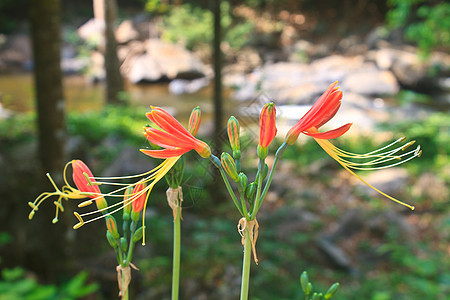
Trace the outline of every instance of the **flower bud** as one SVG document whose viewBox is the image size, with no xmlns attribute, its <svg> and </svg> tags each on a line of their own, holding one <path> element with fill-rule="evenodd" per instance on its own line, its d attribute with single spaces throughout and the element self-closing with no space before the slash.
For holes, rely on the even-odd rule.
<svg viewBox="0 0 450 300">
<path fill-rule="evenodd" d="M 127 240 L 123 237 L 120 238 L 120 243 L 122 251 L 122 252 L 126 253 L 127 249 L 128 249 L 128 245 Z"/>
<path fill-rule="evenodd" d="M 106 225 L 108 230 L 111 234 L 114 239 L 118 239 L 120 236 L 118 232 L 117 225 L 115 218 L 111 215 L 107 215 L 109 216 L 106 216 Z"/>
<path fill-rule="evenodd" d="M 323 294 L 321 293 L 314 292 L 311 299 L 314 300 L 322 300 Z"/>
<path fill-rule="evenodd" d="M 134 187 L 133 194 L 132 210 L 131 215 L 131 219 L 135 222 L 139 220 L 140 214 L 140 213 L 143 209 L 146 201 L 147 196 L 147 192 L 145 191 L 146 187 L 146 183 L 144 181 L 143 183 L 139 183 Z"/>
<path fill-rule="evenodd" d="M 325 300 L 331 299 L 336 293 L 339 287 L 339 283 L 335 282 L 337 283 L 335 283 L 329 288 L 324 297 Z"/>
<path fill-rule="evenodd" d="M 240 172 L 239 175 L 239 183 L 241 186 L 243 193 L 245 193 L 247 187 L 248 181 L 248 179 L 246 175 L 242 172 Z"/>
<path fill-rule="evenodd" d="M 189 120 L 188 127 L 188 131 L 194 136 L 196 135 L 198 131 L 201 118 L 201 112 L 199 107 L 198 106 L 192 110 Z"/>
<path fill-rule="evenodd" d="M 114 249 L 117 248 L 117 244 L 114 238 L 109 230 L 107 230 L 106 235 L 106 237 L 110 246 L 114 248 Z"/>
<path fill-rule="evenodd" d="M 262 109 L 259 120 L 260 132 L 259 146 L 263 148 L 267 148 L 273 140 L 276 135 L 277 131 L 276 124 L 275 119 L 276 121 L 276 109 L 274 103 L 267 103 Z"/>
<path fill-rule="evenodd" d="M 247 199 L 251 205 L 253 203 L 256 191 L 256 184 L 257 183 L 253 182 L 249 184 L 246 191 L 246 195 Z"/>
<path fill-rule="evenodd" d="M 132 204 L 130 203 L 132 196 L 133 188 L 130 186 L 125 190 L 124 195 L 124 199 L 123 216 L 123 220 L 128 221 L 130 218 L 131 208 L 132 210 Z"/>
<path fill-rule="evenodd" d="M 137 242 L 142 239 L 143 235 L 143 227 L 141 227 L 136 230 L 136 231 L 133 235 L 132 242 L 136 243 Z"/>
<path fill-rule="evenodd" d="M 239 134 L 240 132 L 239 123 L 237 119 L 233 116 L 231 116 L 228 121 L 227 126 L 227 130 L 231 148 L 232 148 L 233 153 L 233 157 L 236 159 L 240 159 L 241 155 L 240 146 L 240 138 Z"/>
<path fill-rule="evenodd" d="M 233 181 L 238 182 L 239 182 L 239 177 L 237 172 L 236 167 L 234 160 L 231 156 L 231 155 L 225 152 L 221 154 L 221 163 L 226 173 Z"/>
<path fill-rule="evenodd" d="M 304 271 L 301 275 L 300 280 L 301 286 L 306 296 L 308 296 L 310 291 L 308 291 L 308 286 L 309 280 L 307 272 L 308 271 Z"/>
</svg>

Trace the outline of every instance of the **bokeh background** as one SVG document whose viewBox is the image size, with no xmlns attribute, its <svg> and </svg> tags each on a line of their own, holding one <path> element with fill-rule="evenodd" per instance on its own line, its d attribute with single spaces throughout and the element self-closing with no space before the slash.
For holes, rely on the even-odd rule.
<svg viewBox="0 0 450 300">
<path fill-rule="evenodd" d="M 3 0 L 0 4 L 0 218 L 0 299 L 115 299 L 118 294 L 115 257 L 106 240 L 104 222 L 92 223 L 75 231 L 74 203 L 65 203 L 65 211 L 57 224 L 52 224 L 54 208 L 51 200 L 43 204 L 32 221 L 28 221 L 29 201 L 52 188 L 45 175 L 49 171 L 58 182 L 64 163 L 75 158 L 84 160 L 96 175 L 127 175 L 147 171 L 158 163 L 137 150 L 149 146 L 141 133 L 150 104 L 166 108 L 185 124 L 191 110 L 199 104 L 203 114 L 199 136 L 213 145 L 215 154 L 230 150 L 224 128 L 229 115 L 237 116 L 241 123 L 244 168 L 251 181 L 256 173 L 257 116 L 263 104 L 272 100 L 278 107 L 278 136 L 271 150 L 277 149 L 288 130 L 332 82 L 338 80 L 344 94 L 343 105 L 330 126 L 353 122 L 351 132 L 333 142 L 347 151 L 365 153 L 404 136 L 422 145 L 423 156 L 391 169 L 360 173 L 366 180 L 382 190 L 416 207 L 414 212 L 372 192 L 327 156 L 313 140 L 304 136 L 287 151 L 277 170 L 273 184 L 258 216 L 260 228 L 257 248 L 260 263 L 251 267 L 250 299 L 304 299 L 298 276 L 307 269 L 315 290 L 323 291 L 336 280 L 341 285 L 335 299 L 370 299 L 375 300 L 446 299 L 450 296 L 449 129 L 450 4 L 445 1 L 408 0 L 340 1 L 245 0 L 241 1 L 135 0 L 131 1 Z M 194 153 L 188 153 L 183 188 L 181 299 L 237 299 L 239 294 L 242 248 L 236 227 L 239 216 L 215 172 Z M 162 180 L 153 191 L 147 216 L 148 245 L 137 247 L 133 262 L 141 270 L 132 272 L 131 297 L 135 299 L 170 299 L 172 240 L 172 213 L 165 200 L 166 183 Z"/>
</svg>

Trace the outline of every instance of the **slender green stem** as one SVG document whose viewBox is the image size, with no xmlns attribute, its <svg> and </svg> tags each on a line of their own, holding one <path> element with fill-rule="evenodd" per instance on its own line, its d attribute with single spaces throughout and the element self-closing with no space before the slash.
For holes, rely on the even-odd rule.
<svg viewBox="0 0 450 300">
<path fill-rule="evenodd" d="M 258 175 L 257 190 L 256 195 L 254 201 L 254 205 L 253 210 L 250 216 L 250 219 L 253 220 L 256 215 L 257 211 L 261 204 L 258 202 L 262 201 L 260 199 L 261 191 L 263 180 L 264 167 L 265 165 L 264 160 L 261 160 L 260 158 L 258 165 L 258 171 L 259 177 Z"/>
<path fill-rule="evenodd" d="M 253 211 L 250 217 L 253 219 L 260 208 L 265 197 L 266 196 L 272 181 L 273 180 L 274 172 L 276 168 L 279 158 L 281 158 L 285 151 L 288 145 L 285 141 L 278 149 L 275 155 L 274 161 L 271 169 L 268 176 L 264 189 L 261 194 L 256 196 Z"/>
<path fill-rule="evenodd" d="M 243 217 L 244 216 L 247 220 L 251 220 L 249 218 L 249 214 L 247 208 L 245 200 L 246 200 L 244 192 L 239 182 L 238 185 L 238 189 L 240 197 L 242 209 L 244 213 Z"/>
<path fill-rule="evenodd" d="M 130 238 L 130 242 L 128 252 L 127 258 L 124 264 L 125 267 L 129 266 L 129 265 L 131 261 L 134 249 L 135 243 L 133 242 L 134 234 L 135 233 L 132 233 Z"/>
<path fill-rule="evenodd" d="M 179 296 L 179 289 L 180 269 L 180 265 L 181 231 L 181 207 L 177 207 L 177 211 L 174 222 L 174 228 L 173 235 L 174 233 L 173 248 L 173 261 L 172 282 L 172 300 L 178 300 Z"/>
<path fill-rule="evenodd" d="M 244 252 L 243 263 L 242 275 L 240 300 L 247 300 L 248 298 L 249 284 L 250 270 L 251 254 L 251 249 L 252 249 L 250 233 L 247 227 L 246 227 L 244 232 L 245 236 Z"/>
<path fill-rule="evenodd" d="M 220 161 L 216 156 L 212 155 L 211 154 L 210 159 L 214 166 L 219 169 L 220 173 L 230 195 L 235 205 L 239 211 L 242 216 L 244 216 L 244 214 L 238 200 L 233 191 L 226 175 L 221 165 Z"/>
</svg>

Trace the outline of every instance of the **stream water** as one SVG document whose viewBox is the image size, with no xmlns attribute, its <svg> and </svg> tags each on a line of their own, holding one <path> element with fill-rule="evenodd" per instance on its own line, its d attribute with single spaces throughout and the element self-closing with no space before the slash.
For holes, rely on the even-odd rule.
<svg viewBox="0 0 450 300">
<path fill-rule="evenodd" d="M 212 87 L 209 86 L 193 94 L 186 94 L 176 95 L 169 93 L 167 82 L 158 84 L 126 85 L 126 90 L 128 94 L 130 105 L 137 106 L 144 106 L 149 107 L 150 105 L 166 107 L 174 107 L 180 115 L 188 115 L 193 108 L 199 105 L 206 116 L 211 115 L 213 110 L 212 99 Z M 16 112 L 29 112 L 35 110 L 33 80 L 32 74 L 9 74 L 7 75 L 0 75 L 0 104 L 6 109 Z M 82 76 L 70 76 L 64 78 L 64 95 L 66 102 L 67 111 L 93 111 L 100 110 L 104 104 L 104 91 L 105 87 L 103 83 L 95 84 L 88 83 Z M 237 107 L 237 102 L 230 98 L 227 91 L 225 95 L 224 107 L 225 113 L 234 113 Z"/>
</svg>

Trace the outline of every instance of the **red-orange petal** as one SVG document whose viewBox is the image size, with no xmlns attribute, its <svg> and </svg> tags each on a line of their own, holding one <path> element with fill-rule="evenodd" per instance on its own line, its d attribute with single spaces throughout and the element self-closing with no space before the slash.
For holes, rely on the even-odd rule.
<svg viewBox="0 0 450 300">
<path fill-rule="evenodd" d="M 163 158 L 161 159 L 169 158 L 182 155 L 183 154 L 193 149 L 191 148 L 168 148 L 166 149 L 158 150 L 154 150 L 140 149 L 141 152 L 149 156 L 156 158 Z"/>
<path fill-rule="evenodd" d="M 260 132 L 260 136 L 259 145 L 264 148 L 268 147 L 273 140 L 276 135 L 277 131 L 276 124 L 276 109 L 274 103 L 269 103 L 265 105 L 261 111 L 259 120 Z"/>
<path fill-rule="evenodd" d="M 146 185 L 145 183 L 140 183 L 136 185 L 133 191 L 133 197 L 138 197 L 134 199 L 132 203 L 132 210 L 135 212 L 139 212 L 143 210 L 145 203 L 146 196 L 146 192 L 144 192 L 138 196 L 136 196 L 140 193 L 145 189 Z"/>
<path fill-rule="evenodd" d="M 309 136 L 320 139 L 333 139 L 341 136 L 347 132 L 350 128 L 352 125 L 352 123 L 348 123 L 338 128 L 324 132 L 319 132 L 315 129 L 316 132 L 310 132 L 304 131 L 303 133 Z"/>
<path fill-rule="evenodd" d="M 149 128 L 147 127 L 144 134 L 149 141 L 159 146 L 164 147 L 189 147 L 193 148 L 195 143 L 190 139 L 188 139 L 182 136 L 178 136 L 153 128 Z"/>
<path fill-rule="evenodd" d="M 87 185 L 89 184 L 86 178 L 83 173 L 86 173 L 90 179 L 93 184 L 95 180 L 92 173 L 85 163 L 80 160 L 74 160 L 72 163 L 73 175 L 72 173 L 73 180 L 78 189 L 82 192 L 100 194 L 100 190 L 98 186 L 99 185 Z M 91 198 L 95 198 L 97 196 L 87 196 Z"/>
</svg>

